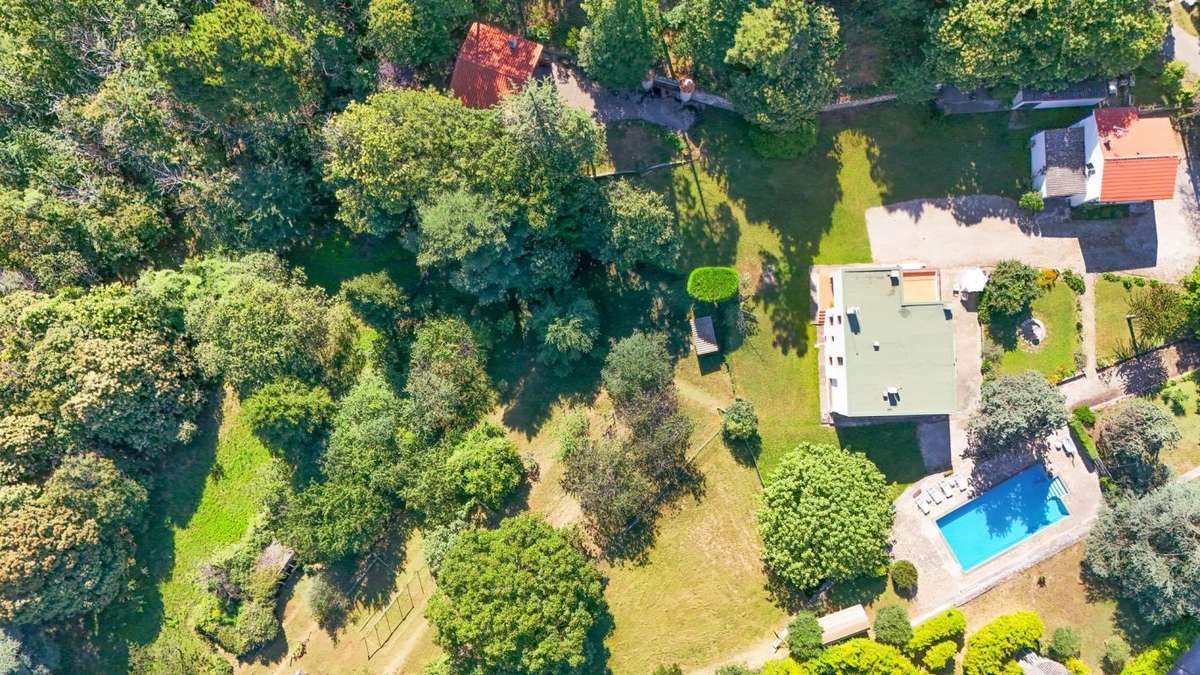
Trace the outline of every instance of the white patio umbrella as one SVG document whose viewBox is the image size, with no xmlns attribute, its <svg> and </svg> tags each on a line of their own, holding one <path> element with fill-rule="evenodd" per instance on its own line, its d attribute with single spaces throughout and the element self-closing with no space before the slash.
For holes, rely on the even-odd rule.
<svg viewBox="0 0 1200 675">
<path fill-rule="evenodd" d="M 963 271 L 960 275 L 958 282 L 960 289 L 965 292 L 972 293 L 977 293 L 983 290 L 987 282 L 987 276 L 980 268 L 970 268 Z"/>
</svg>

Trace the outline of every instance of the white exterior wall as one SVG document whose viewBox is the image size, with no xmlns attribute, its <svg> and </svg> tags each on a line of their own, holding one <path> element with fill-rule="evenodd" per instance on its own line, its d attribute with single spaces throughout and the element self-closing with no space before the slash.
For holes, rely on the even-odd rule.
<svg viewBox="0 0 1200 675">
<path fill-rule="evenodd" d="M 1083 195 L 1072 196 L 1071 203 L 1073 207 L 1084 203 L 1099 200 L 1100 196 L 1103 176 L 1104 164 L 1103 149 L 1100 142 L 1097 125 L 1093 114 L 1072 126 L 1084 128 L 1085 161 L 1092 166 L 1091 174 L 1087 176 L 1086 191 Z"/>
<path fill-rule="evenodd" d="M 1076 107 L 1091 107 L 1099 104 L 1104 99 L 1074 99 L 1054 101 L 1047 101 L 1038 103 L 1031 108 L 1039 110 Z"/>
<path fill-rule="evenodd" d="M 843 415 L 848 415 L 848 401 L 847 368 L 845 364 L 846 348 L 845 332 L 848 328 L 843 301 L 843 289 L 841 273 L 840 270 L 831 276 L 833 306 L 826 310 L 825 324 L 823 327 L 824 341 L 821 352 L 826 378 L 824 385 L 828 388 L 831 411 Z"/>
<path fill-rule="evenodd" d="M 1047 197 L 1045 186 L 1045 177 L 1044 172 L 1046 161 L 1046 144 L 1044 132 L 1039 132 L 1032 137 L 1031 146 L 1031 167 L 1032 183 L 1034 190 L 1040 192 L 1044 198 Z"/>
</svg>

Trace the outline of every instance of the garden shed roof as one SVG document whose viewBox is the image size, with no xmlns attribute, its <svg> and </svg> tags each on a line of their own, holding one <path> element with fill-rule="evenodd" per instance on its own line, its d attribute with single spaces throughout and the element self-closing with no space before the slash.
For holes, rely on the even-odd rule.
<svg viewBox="0 0 1200 675">
<path fill-rule="evenodd" d="M 818 623 L 822 630 L 822 643 L 827 644 L 841 640 L 849 637 L 867 632 L 870 626 L 868 617 L 863 606 L 858 604 L 818 618 Z"/>
<path fill-rule="evenodd" d="M 691 319 L 691 329 L 693 342 L 697 355 L 704 355 L 719 352 L 719 345 L 716 338 L 714 325 L 711 316 L 706 316 Z"/>
</svg>

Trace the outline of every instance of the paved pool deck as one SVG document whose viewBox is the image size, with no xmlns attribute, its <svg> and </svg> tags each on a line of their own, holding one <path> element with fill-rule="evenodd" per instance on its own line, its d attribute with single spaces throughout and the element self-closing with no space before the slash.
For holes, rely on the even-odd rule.
<svg viewBox="0 0 1200 675">
<path fill-rule="evenodd" d="M 994 485 L 1014 475 L 1037 460 L 1033 454 L 1007 457 L 977 467 L 970 458 L 959 455 L 954 458 L 954 472 L 969 477 L 970 488 L 935 506 L 929 515 L 922 514 L 913 497 L 918 490 L 929 491 L 944 477 L 941 473 L 929 476 L 907 488 L 896 502 L 896 518 L 892 533 L 893 558 L 910 560 L 917 567 L 921 581 L 910 610 L 914 623 L 949 607 L 961 605 L 995 586 L 1007 578 L 1055 554 L 1083 538 L 1094 523 L 1103 502 L 1096 473 L 1077 452 L 1073 458 L 1057 450 L 1046 450 L 1042 462 L 1060 478 L 1069 492 L 1064 500 L 1071 515 L 1039 531 L 1007 550 L 967 572 L 963 571 L 937 526 L 938 519 L 956 509 Z"/>
</svg>

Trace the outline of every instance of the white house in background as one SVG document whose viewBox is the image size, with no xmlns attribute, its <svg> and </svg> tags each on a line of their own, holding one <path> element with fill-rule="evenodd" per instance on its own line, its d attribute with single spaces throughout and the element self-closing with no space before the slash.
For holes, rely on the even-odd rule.
<svg viewBox="0 0 1200 675">
<path fill-rule="evenodd" d="M 1174 196 L 1176 179 L 1182 154 L 1179 138 L 1168 118 L 1141 118 L 1136 108 L 1099 108 L 1086 118 L 1068 128 L 1046 130 L 1033 135 L 1031 145 L 1031 164 L 1034 189 L 1046 198 L 1067 197 L 1074 207 L 1087 202 L 1126 203 L 1170 199 Z"/>
<path fill-rule="evenodd" d="M 1108 97 L 1114 88 L 1107 79 L 1094 78 L 1057 90 L 1049 90 L 1023 86 L 1014 97 L 1011 104 L 1012 109 L 1044 109 L 1074 107 L 1090 107 L 1098 105 Z"/>
</svg>

